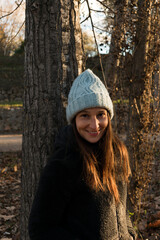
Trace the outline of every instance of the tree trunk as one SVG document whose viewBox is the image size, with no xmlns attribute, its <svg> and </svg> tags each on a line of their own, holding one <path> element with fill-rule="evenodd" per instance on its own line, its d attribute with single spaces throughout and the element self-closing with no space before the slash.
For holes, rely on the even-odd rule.
<svg viewBox="0 0 160 240">
<path fill-rule="evenodd" d="M 149 164 L 151 160 L 151 149 L 148 140 L 148 135 L 150 124 L 150 118 L 151 96 L 151 89 L 152 69 L 150 60 L 149 55 L 149 46 L 151 39 L 151 1 L 139 0 L 138 3 L 138 20 L 136 30 L 136 35 L 135 50 L 133 55 L 132 70 L 132 77 L 130 81 L 130 98 L 129 129 L 129 133 L 128 138 L 129 142 L 129 146 L 131 157 L 131 161 L 133 177 L 132 188 L 132 203 L 134 203 L 135 209 L 135 217 L 137 217 L 138 212 L 141 202 L 142 195 L 143 189 L 147 183 L 148 179 L 148 170 Z"/>
<path fill-rule="evenodd" d="M 21 239 L 29 239 L 27 230 L 28 218 L 30 210 L 39 179 L 40 172 L 47 160 L 48 156 L 52 154 L 55 136 L 59 128 L 66 123 L 65 116 L 65 109 L 68 93 L 71 85 L 76 76 L 82 72 L 82 54 L 81 33 L 79 21 L 79 0 L 50 0 L 32 1 L 26 0 L 26 23 L 25 72 L 24 95 L 23 137 L 22 154 L 22 187 L 21 210 Z"/>
<path fill-rule="evenodd" d="M 120 64 L 120 54 L 122 51 L 122 43 L 124 39 L 126 29 L 125 28 L 126 20 L 126 16 L 127 10 L 128 0 L 116 0 L 114 6 L 115 15 L 114 18 L 114 23 L 113 28 L 111 41 L 109 54 L 106 61 L 105 68 L 105 75 L 107 82 L 108 87 L 110 88 L 111 96 L 113 99 L 115 96 L 115 88 L 117 80 L 118 68 Z"/>
<path fill-rule="evenodd" d="M 160 58 L 159 56 L 156 66 L 156 72 L 153 76 L 153 86 L 152 86 L 154 90 L 153 91 L 153 125 L 155 132 L 159 133 L 160 131 Z"/>
<path fill-rule="evenodd" d="M 120 61 L 122 50 L 122 43 L 124 40 L 125 33 L 126 29 L 125 28 L 126 16 L 127 10 L 128 0 L 116 0 L 114 4 L 114 10 L 115 12 L 114 21 L 112 34 L 109 53 L 106 59 L 105 68 L 105 78 L 107 82 L 107 84 L 112 100 L 116 99 L 116 87 L 118 74 L 118 70 L 120 66 Z M 114 116 L 113 121 L 114 127 L 114 131 L 117 132 L 117 119 L 116 110 Z"/>
</svg>

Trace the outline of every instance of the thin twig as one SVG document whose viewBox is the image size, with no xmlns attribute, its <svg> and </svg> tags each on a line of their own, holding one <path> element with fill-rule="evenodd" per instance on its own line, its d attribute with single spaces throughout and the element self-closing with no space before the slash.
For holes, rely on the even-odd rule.
<svg viewBox="0 0 160 240">
<path fill-rule="evenodd" d="M 95 32 L 94 27 L 93 20 L 92 19 L 91 12 L 88 0 L 86 0 L 86 1 L 88 7 L 89 15 L 91 23 L 92 30 L 96 46 L 100 62 L 100 64 L 101 68 L 104 81 L 104 82 L 107 88 L 107 84 L 106 81 L 103 67 L 102 60 L 101 56 L 99 52 L 98 45 Z"/>
<path fill-rule="evenodd" d="M 104 11 L 102 10 L 98 10 L 90 8 L 90 10 L 98 13 L 104 13 Z"/>
<path fill-rule="evenodd" d="M 6 14 L 10 13 L 8 11 L 0 10 L 1 13 L 8 13 Z"/>
<path fill-rule="evenodd" d="M 102 29 L 94 25 L 94 29 L 95 28 L 101 31 L 107 32 L 106 29 Z"/>
<path fill-rule="evenodd" d="M 82 4 L 87 1 L 85 0 L 82 2 L 80 3 Z"/>
<path fill-rule="evenodd" d="M 95 0 L 98 2 L 104 7 L 111 11 L 114 15 L 115 13 L 112 9 L 102 2 L 98 0 Z"/>
<path fill-rule="evenodd" d="M 84 20 L 80 22 L 80 24 L 85 23 L 83 22 L 87 21 L 87 19 L 91 16 L 87 16 Z"/>
<path fill-rule="evenodd" d="M 22 1 L 18 4 L 17 2 L 17 7 L 9 13 L 5 15 L 4 15 L 1 17 L 0 18 L 1 19 L 6 17 L 12 14 L 19 8 L 23 1 L 24 0 L 20 0 Z"/>
<path fill-rule="evenodd" d="M 25 21 L 24 21 L 17 32 L 8 42 L 8 43 L 12 42 L 14 38 L 18 35 L 22 28 L 25 23 Z"/>
</svg>

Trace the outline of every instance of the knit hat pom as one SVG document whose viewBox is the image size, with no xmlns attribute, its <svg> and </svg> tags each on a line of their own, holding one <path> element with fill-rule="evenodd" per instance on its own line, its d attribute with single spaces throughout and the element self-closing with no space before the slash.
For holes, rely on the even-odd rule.
<svg viewBox="0 0 160 240">
<path fill-rule="evenodd" d="M 68 105 L 66 109 L 66 116 L 68 123 L 70 123 L 77 113 L 87 108 L 100 107 L 104 108 L 108 110 L 112 120 L 113 114 L 113 106 L 112 101 L 106 88 L 99 78 L 89 69 L 87 69 L 87 70 L 80 74 L 74 81 L 69 93 L 68 100 Z"/>
</svg>

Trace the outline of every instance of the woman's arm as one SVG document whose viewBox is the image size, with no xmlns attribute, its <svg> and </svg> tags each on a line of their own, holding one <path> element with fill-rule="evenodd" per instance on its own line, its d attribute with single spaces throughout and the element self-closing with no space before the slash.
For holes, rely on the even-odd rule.
<svg viewBox="0 0 160 240">
<path fill-rule="evenodd" d="M 68 127 L 63 128 L 56 140 L 55 145 L 54 153 L 48 162 L 42 173 L 39 184 L 38 188 L 32 207 L 29 219 L 29 234 L 31 240 L 54 240 L 52 239 L 61 240 L 75 240 L 75 238 L 67 229 L 65 225 L 65 214 L 67 210 L 68 204 L 70 203 L 71 195 L 77 180 L 81 172 L 81 162 L 75 150 L 75 146 L 73 130 L 71 126 L 66 126 Z"/>
<path fill-rule="evenodd" d="M 29 219 L 29 234 L 31 240 L 49 240 L 54 239 L 59 240 L 57 239 L 70 240 L 75 238 L 65 229 L 65 225 L 63 228 L 63 219 L 65 210 L 70 199 L 71 186 L 69 185 L 68 172 L 66 168 L 62 164 L 57 161 L 51 161 L 44 169 L 39 184 L 38 188 L 32 207 Z"/>
</svg>

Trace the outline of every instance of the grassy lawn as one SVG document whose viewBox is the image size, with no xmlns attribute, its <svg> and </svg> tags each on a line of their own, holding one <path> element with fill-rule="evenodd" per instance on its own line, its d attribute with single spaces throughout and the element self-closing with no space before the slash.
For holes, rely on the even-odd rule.
<svg viewBox="0 0 160 240">
<path fill-rule="evenodd" d="M 0 108 L 4 108 L 8 109 L 11 108 L 23 107 L 23 106 L 22 102 L 19 101 L 15 102 L 17 101 L 9 102 L 0 101 Z"/>
<path fill-rule="evenodd" d="M 0 108 L 8 108 L 6 109 L 11 108 L 23 107 L 23 103 L 19 101 L 15 101 L 9 102 L 0 101 Z M 114 100 L 113 103 L 116 104 L 128 104 L 129 102 L 129 100 L 127 99 L 123 100 L 119 99 L 118 100 Z"/>
</svg>

